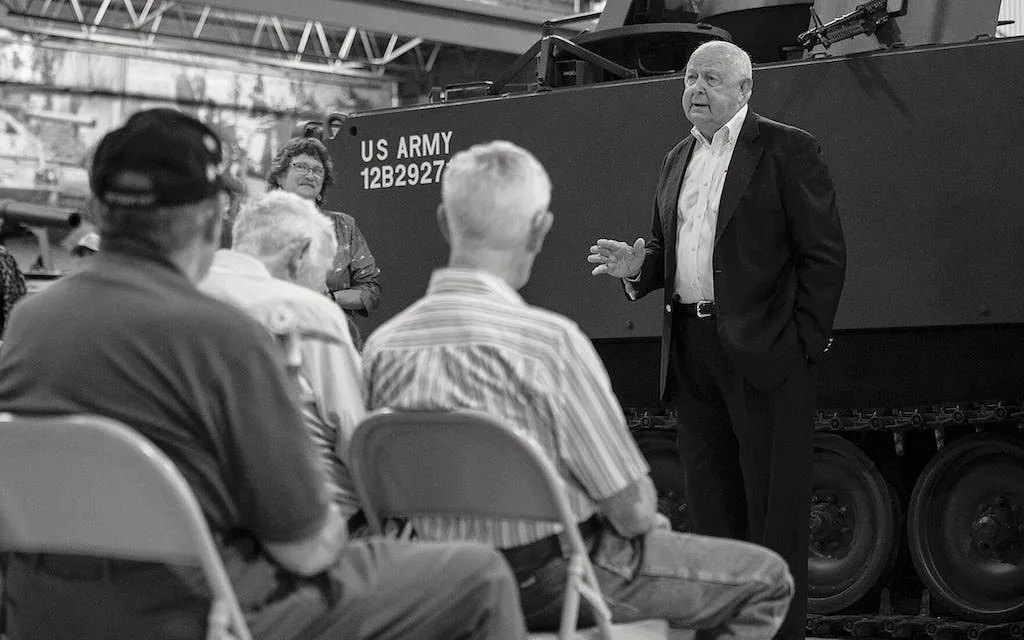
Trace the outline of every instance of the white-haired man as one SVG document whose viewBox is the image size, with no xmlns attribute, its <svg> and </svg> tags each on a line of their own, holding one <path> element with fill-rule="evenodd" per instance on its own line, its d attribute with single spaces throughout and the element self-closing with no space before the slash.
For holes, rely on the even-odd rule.
<svg viewBox="0 0 1024 640">
<path fill-rule="evenodd" d="M 438 223 L 451 248 L 448 267 L 434 271 L 425 297 L 382 326 L 367 341 L 363 356 L 369 406 L 422 410 L 476 409 L 492 413 L 523 429 L 541 445 L 564 476 L 571 506 L 590 545 L 601 587 L 617 622 L 653 617 L 668 619 L 674 627 L 702 629 L 707 637 L 763 639 L 770 637 L 783 619 L 793 588 L 785 563 L 775 553 L 747 543 L 681 534 L 667 530 L 656 512 L 656 496 L 647 465 L 631 437 L 605 370 L 589 340 L 570 319 L 526 304 L 516 291 L 528 282 L 534 260 L 554 219 L 548 208 L 552 189 L 546 171 L 530 153 L 506 141 L 475 146 L 453 157 L 444 174 Z M 520 593 L 529 627 L 540 630 L 557 626 L 566 564 L 555 525 L 461 517 L 414 519 L 419 536 L 431 539 L 473 539 L 501 548 L 520 581 Z"/>
<path fill-rule="evenodd" d="M 752 541 L 777 551 L 788 561 L 796 586 L 794 602 L 776 640 L 802 640 L 805 636 L 814 407 L 817 366 L 827 345 L 845 280 L 846 251 L 834 186 L 816 138 L 804 131 L 760 116 L 747 107 L 754 87 L 750 57 L 733 43 L 714 41 L 699 45 L 686 64 L 681 105 L 693 128 L 665 157 L 658 182 L 649 243 L 599 239 L 591 249 L 592 272 L 620 278 L 631 300 L 663 289 L 661 373 L 662 400 L 675 403 L 680 458 L 687 478 L 687 501 L 694 532 Z"/>
<path fill-rule="evenodd" d="M 230 180 L 224 173 L 222 145 L 215 132 L 193 118 L 169 109 L 143 110 L 103 138 L 93 159 L 90 182 L 101 209 L 102 250 L 84 269 L 15 307 L 0 356 L 0 411 L 49 414 L 90 413 L 118 419 L 148 438 L 176 464 L 199 502 L 255 639 L 265 640 L 356 638 L 521 638 L 525 635 L 515 585 L 500 555 L 481 545 L 428 546 L 373 540 L 349 542 L 337 505 L 327 499 L 326 477 L 303 425 L 295 386 L 289 382 L 281 352 L 265 329 L 238 309 L 200 293 L 195 285 L 207 272 L 218 247 Z M 190 640 L 205 636 L 211 595 L 198 567 L 49 553 L 11 554 L 6 570 L 3 600 L 9 639 L 125 640 L 143 638 Z"/>
<path fill-rule="evenodd" d="M 356 426 L 365 414 L 360 358 L 353 344 L 343 312 L 322 293 L 337 245 L 330 221 L 307 201 L 289 192 L 273 191 L 255 199 L 241 209 L 232 227 L 233 247 L 220 249 L 215 255 L 211 269 L 199 286 L 201 291 L 239 307 L 274 334 L 290 356 L 290 365 L 296 369 L 303 405 L 303 417 L 331 479 L 331 493 L 346 520 L 359 511 L 358 498 L 347 467 L 347 447 Z"/>
</svg>

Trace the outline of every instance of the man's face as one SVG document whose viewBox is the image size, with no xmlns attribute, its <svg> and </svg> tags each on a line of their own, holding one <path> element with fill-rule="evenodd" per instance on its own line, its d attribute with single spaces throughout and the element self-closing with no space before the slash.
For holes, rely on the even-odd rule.
<svg viewBox="0 0 1024 640">
<path fill-rule="evenodd" d="M 297 155 L 292 158 L 280 180 L 280 185 L 283 190 L 293 193 L 308 200 L 314 201 L 320 193 L 324 179 L 324 166 L 317 157 L 309 155 Z"/>
<path fill-rule="evenodd" d="M 708 140 L 735 115 L 746 102 L 749 97 L 749 84 L 741 78 L 741 73 L 735 64 L 731 64 L 729 59 L 722 51 L 714 49 L 697 51 L 688 62 L 684 78 L 684 90 L 682 98 L 682 106 L 686 117 Z"/>
</svg>

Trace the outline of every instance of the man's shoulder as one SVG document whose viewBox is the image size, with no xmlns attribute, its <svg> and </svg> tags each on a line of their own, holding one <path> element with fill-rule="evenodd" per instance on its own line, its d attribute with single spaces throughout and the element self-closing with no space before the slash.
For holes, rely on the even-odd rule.
<svg viewBox="0 0 1024 640">
<path fill-rule="evenodd" d="M 752 114 L 756 121 L 758 128 L 758 133 L 765 142 L 769 143 L 776 142 L 791 145 L 805 146 L 818 144 L 817 139 L 809 132 L 798 127 L 774 120 L 756 113 Z"/>
<path fill-rule="evenodd" d="M 336 335 L 343 330 L 347 333 L 347 322 L 342 311 L 326 296 L 294 283 L 272 277 L 253 279 L 244 275 L 224 273 L 214 274 L 203 283 L 202 290 L 211 296 L 229 303 L 245 312 L 272 332 L 284 332 L 296 329 L 303 332 L 316 332 Z"/>
<path fill-rule="evenodd" d="M 580 339 L 586 339 L 576 322 L 565 316 L 549 310 L 526 304 L 510 304 L 498 299 L 480 299 L 471 307 L 472 313 L 461 312 L 453 316 L 452 325 L 472 332 L 474 320 L 479 324 L 502 329 L 501 334 L 508 336 L 515 335 L 530 339 L 517 339 L 516 343 L 528 343 L 532 341 L 544 346 L 543 352 L 554 353 L 551 348 Z M 380 325 L 369 337 L 364 348 L 364 356 L 411 331 L 428 331 L 431 324 L 436 326 L 440 317 L 448 315 L 450 307 L 446 305 L 444 296 L 430 295 L 422 298 Z"/>
<path fill-rule="evenodd" d="M 272 314 L 275 309 L 285 308 L 289 311 L 295 324 L 295 328 L 303 332 L 317 332 L 326 333 L 336 336 L 340 331 L 348 332 L 347 321 L 342 311 L 334 302 L 324 295 L 297 284 L 275 279 L 274 289 L 275 295 L 268 299 L 265 311 Z"/>
<path fill-rule="evenodd" d="M 574 337 L 578 335 L 583 336 L 582 332 L 578 325 L 575 321 L 568 317 L 553 311 L 532 305 L 526 305 L 526 317 L 539 325 L 548 327 L 553 331 L 567 337 Z"/>
</svg>

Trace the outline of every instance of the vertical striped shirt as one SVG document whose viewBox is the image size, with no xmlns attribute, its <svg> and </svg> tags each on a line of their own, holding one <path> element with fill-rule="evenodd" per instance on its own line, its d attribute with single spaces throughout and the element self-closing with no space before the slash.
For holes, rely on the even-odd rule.
<svg viewBox="0 0 1024 640">
<path fill-rule="evenodd" d="M 368 407 L 436 411 L 465 408 L 484 411 L 504 419 L 540 444 L 562 476 L 574 514 L 581 522 L 596 511 L 598 502 L 620 492 L 650 470 L 632 438 L 602 363 L 590 342 L 573 321 L 555 313 L 527 305 L 513 289 L 497 276 L 477 270 L 448 268 L 433 272 L 426 296 L 376 330 L 367 341 L 362 355 Z M 439 540 L 476 540 L 502 549 L 525 544 L 560 531 L 553 524 L 464 517 L 433 517 L 413 520 L 419 536 Z"/>
</svg>

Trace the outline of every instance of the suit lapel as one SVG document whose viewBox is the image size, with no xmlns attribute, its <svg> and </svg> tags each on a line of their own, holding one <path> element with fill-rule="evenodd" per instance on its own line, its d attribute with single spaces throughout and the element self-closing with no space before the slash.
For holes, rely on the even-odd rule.
<svg viewBox="0 0 1024 640">
<path fill-rule="evenodd" d="M 756 142 L 758 135 L 757 115 L 749 111 L 740 131 L 727 172 L 719 205 L 715 238 L 717 243 L 731 219 L 743 194 L 746 190 L 763 151 L 761 145 Z"/>
</svg>

